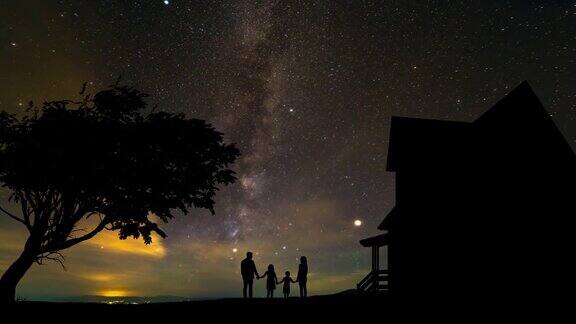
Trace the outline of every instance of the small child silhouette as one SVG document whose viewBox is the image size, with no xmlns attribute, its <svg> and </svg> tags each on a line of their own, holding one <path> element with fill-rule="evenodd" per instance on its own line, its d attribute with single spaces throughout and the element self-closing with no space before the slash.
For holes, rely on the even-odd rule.
<svg viewBox="0 0 576 324">
<path fill-rule="evenodd" d="M 291 272 L 287 271 L 285 273 L 285 277 L 277 284 L 283 283 L 283 290 L 284 298 L 288 298 L 290 294 L 290 283 L 297 283 L 290 277 L 290 273 Z"/>
<path fill-rule="evenodd" d="M 277 277 L 272 264 L 268 265 L 268 270 L 258 279 L 262 278 L 267 277 L 266 290 L 267 288 L 267 298 L 273 298 L 274 292 L 278 283 Z"/>
</svg>

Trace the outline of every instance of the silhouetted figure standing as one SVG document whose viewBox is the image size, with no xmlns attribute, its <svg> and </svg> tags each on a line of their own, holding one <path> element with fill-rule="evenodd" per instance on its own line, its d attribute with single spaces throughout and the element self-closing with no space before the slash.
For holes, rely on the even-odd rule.
<svg viewBox="0 0 576 324">
<path fill-rule="evenodd" d="M 259 279 L 259 275 L 254 262 L 252 259 L 253 255 L 252 252 L 247 252 L 245 259 L 241 261 L 241 272 L 243 280 L 243 297 L 246 298 L 248 297 L 251 298 L 253 297 L 253 284 L 254 276 Z"/>
<path fill-rule="evenodd" d="M 290 272 L 288 271 L 285 272 L 285 276 L 279 283 L 279 284 L 283 283 L 283 292 L 284 298 L 288 298 L 290 294 L 290 283 L 295 283 L 298 281 L 294 281 L 290 276 Z"/>
<path fill-rule="evenodd" d="M 278 283 L 277 277 L 274 268 L 275 267 L 271 264 L 270 264 L 267 271 L 260 278 L 268 277 L 267 278 L 267 282 L 266 286 L 267 292 L 267 298 L 273 298 L 274 290 L 275 290 Z"/>
<path fill-rule="evenodd" d="M 299 283 L 300 293 L 300 297 L 307 297 L 307 280 L 308 268 L 307 259 L 305 256 L 301 256 L 298 271 L 297 277 L 296 281 Z"/>
</svg>

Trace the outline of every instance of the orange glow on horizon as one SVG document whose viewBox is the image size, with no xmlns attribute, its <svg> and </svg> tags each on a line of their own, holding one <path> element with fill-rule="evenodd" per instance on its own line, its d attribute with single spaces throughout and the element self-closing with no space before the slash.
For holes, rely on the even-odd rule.
<svg viewBox="0 0 576 324">
<path fill-rule="evenodd" d="M 123 290 L 103 290 L 98 293 L 99 296 L 110 297 L 126 297 L 131 295 L 131 293 L 127 291 Z"/>
</svg>

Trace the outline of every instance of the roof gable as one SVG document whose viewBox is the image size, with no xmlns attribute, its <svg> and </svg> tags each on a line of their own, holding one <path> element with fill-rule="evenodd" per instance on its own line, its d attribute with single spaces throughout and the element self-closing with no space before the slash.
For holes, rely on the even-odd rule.
<svg viewBox="0 0 576 324">
<path fill-rule="evenodd" d="M 475 124 L 512 124 L 517 125 L 523 122 L 528 122 L 531 120 L 547 120 L 551 118 L 528 83 L 525 81 L 515 88 L 486 112 L 476 119 Z"/>
<path fill-rule="evenodd" d="M 416 165 L 420 167 L 424 165 L 431 167 L 442 165 L 447 156 L 453 157 L 463 149 L 474 150 L 471 140 L 478 144 L 483 142 L 487 144 L 506 140 L 513 147 L 519 150 L 537 150 L 536 143 L 540 144 L 538 148 L 543 152 L 553 151 L 574 161 L 576 156 L 548 113 L 544 108 L 529 84 L 525 81 L 518 86 L 486 112 L 479 117 L 472 123 L 400 117 L 392 117 L 387 160 L 387 171 L 396 171 L 400 168 L 409 168 Z"/>
</svg>

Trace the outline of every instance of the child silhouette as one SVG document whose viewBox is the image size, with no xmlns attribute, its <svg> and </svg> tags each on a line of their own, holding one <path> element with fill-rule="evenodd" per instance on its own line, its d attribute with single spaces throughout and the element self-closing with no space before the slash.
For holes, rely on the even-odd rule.
<svg viewBox="0 0 576 324">
<path fill-rule="evenodd" d="M 278 284 L 278 282 L 276 274 L 274 270 L 274 265 L 270 264 L 267 271 L 259 278 L 262 278 L 267 277 L 266 290 L 267 288 L 267 298 L 273 298 L 274 292 L 276 288 L 276 284 Z"/>
<path fill-rule="evenodd" d="M 290 273 L 291 272 L 287 271 L 285 273 L 285 277 L 277 284 L 283 283 L 283 292 L 284 298 L 288 298 L 290 294 L 290 283 L 297 283 L 290 277 Z"/>
</svg>

